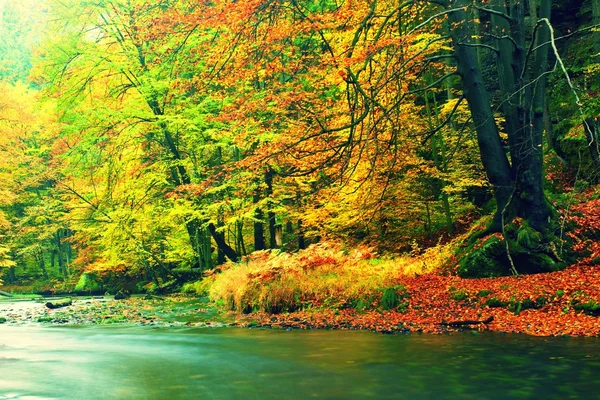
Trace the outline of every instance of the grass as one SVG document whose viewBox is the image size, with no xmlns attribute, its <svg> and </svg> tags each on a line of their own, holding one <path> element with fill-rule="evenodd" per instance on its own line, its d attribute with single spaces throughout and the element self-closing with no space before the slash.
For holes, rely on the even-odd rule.
<svg viewBox="0 0 600 400">
<path fill-rule="evenodd" d="M 363 310 L 378 308 L 386 309 L 398 307 L 405 294 L 398 290 L 397 279 L 402 276 L 426 273 L 439 268 L 452 254 L 450 246 L 440 246 L 424 252 L 418 256 L 407 256 L 396 258 L 380 257 L 367 247 L 361 247 L 348 251 L 340 245 L 326 242 L 311 246 L 307 249 L 294 254 L 267 251 L 255 252 L 244 261 L 238 264 L 230 264 L 222 273 L 206 279 L 203 283 L 185 286 L 187 291 L 207 292 L 211 300 L 232 310 L 243 312 L 263 311 L 277 313 L 301 309 L 322 307 L 339 309 L 348 308 L 359 308 Z"/>
</svg>

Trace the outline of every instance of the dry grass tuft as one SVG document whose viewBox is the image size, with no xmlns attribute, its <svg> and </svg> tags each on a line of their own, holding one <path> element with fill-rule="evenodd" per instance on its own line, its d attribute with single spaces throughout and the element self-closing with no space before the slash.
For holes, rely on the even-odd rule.
<svg viewBox="0 0 600 400">
<path fill-rule="evenodd" d="M 400 277 L 410 275 L 426 273 L 439 268 L 452 257 L 452 246 L 448 245 L 435 247 L 422 252 L 418 249 L 414 249 L 413 254 L 397 258 L 380 257 L 370 248 L 363 246 L 347 251 L 340 244 L 327 242 L 309 246 L 308 249 L 293 254 L 274 251 L 260 251 L 252 254 L 239 264 L 230 264 L 221 274 L 213 276 L 208 291 L 211 300 L 225 304 L 230 309 L 242 312 L 263 311 L 274 313 L 296 310 L 309 307 L 357 308 L 362 309 L 377 307 L 386 288 L 396 287 Z"/>
</svg>

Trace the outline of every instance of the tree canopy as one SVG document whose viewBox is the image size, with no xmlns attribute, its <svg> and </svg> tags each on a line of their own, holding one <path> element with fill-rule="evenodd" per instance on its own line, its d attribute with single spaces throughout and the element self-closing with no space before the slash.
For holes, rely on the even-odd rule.
<svg viewBox="0 0 600 400">
<path fill-rule="evenodd" d="M 0 86 L 0 262 L 6 281 L 37 276 L 67 282 L 75 271 L 126 273 L 163 283 L 183 269 L 208 270 L 229 260 L 238 261 L 251 252 L 268 248 L 295 251 L 326 237 L 352 244 L 365 243 L 385 252 L 407 252 L 421 245 L 434 245 L 483 216 L 486 228 L 473 234 L 460 271 L 466 275 L 553 271 L 566 266 L 570 244 L 565 241 L 563 210 L 567 207 L 555 171 L 565 180 L 571 171 L 590 184 L 597 182 L 598 151 L 597 58 L 583 55 L 600 51 L 596 24 L 600 18 L 596 0 L 580 5 L 582 17 L 574 29 L 557 10 L 565 4 L 548 0 L 472 2 L 460 0 L 405 1 L 267 0 L 197 2 L 186 0 L 45 0 L 38 8 L 27 2 L 1 3 Z M 482 273 L 478 268 L 495 257 L 494 265 Z M 500 234 L 492 240 L 474 243 L 489 234 Z M 475 250 L 482 244 L 488 253 Z"/>
</svg>

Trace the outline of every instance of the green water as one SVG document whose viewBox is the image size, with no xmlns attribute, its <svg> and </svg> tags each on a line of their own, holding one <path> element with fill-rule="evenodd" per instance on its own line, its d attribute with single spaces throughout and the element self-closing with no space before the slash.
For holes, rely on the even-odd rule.
<svg viewBox="0 0 600 400">
<path fill-rule="evenodd" d="M 212 329 L 158 329 L 135 327 L 72 327 L 0 326 L 0 399 L 327 399 L 501 399 L 520 398 L 543 399 L 600 398 L 600 340 L 593 338 L 539 338 L 515 335 L 482 334 L 388 336 L 366 332 L 323 331 L 281 331 L 226 328 Z"/>
</svg>

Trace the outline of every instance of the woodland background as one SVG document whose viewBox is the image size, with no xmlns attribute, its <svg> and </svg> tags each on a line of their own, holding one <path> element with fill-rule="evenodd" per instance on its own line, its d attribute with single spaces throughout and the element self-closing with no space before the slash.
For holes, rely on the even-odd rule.
<svg viewBox="0 0 600 400">
<path fill-rule="evenodd" d="M 169 289 L 229 267 L 214 268 L 225 263 L 278 257 L 278 265 L 292 265 L 287 253 L 313 246 L 310 254 L 363 254 L 359 258 L 420 273 L 441 269 L 472 278 L 559 270 L 584 258 L 590 266 L 598 261 L 598 206 L 600 50 L 600 1 L 467 1 L 246 0 L 242 1 L 130 0 L 26 1 L 0 3 L 0 264 L 3 283 L 38 292 L 72 291 L 76 285 L 89 292 L 110 281 L 134 291 Z M 354 264 L 348 255 L 349 280 L 374 276 L 367 264 Z M 267 283 L 273 275 L 249 275 Z M 312 264 L 336 264 L 326 258 Z M 342 282 L 342 271 L 329 271 Z M 377 285 L 390 285 L 384 277 Z"/>
</svg>

